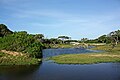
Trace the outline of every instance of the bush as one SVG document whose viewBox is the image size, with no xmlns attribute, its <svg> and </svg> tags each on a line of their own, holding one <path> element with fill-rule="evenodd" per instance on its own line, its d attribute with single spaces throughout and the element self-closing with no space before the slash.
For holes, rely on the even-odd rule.
<svg viewBox="0 0 120 80">
<path fill-rule="evenodd" d="M 23 31 L 19 32 L 14 32 L 13 34 L 2 37 L 0 37 L 0 49 L 2 50 L 3 49 L 12 51 L 16 51 L 26 53 L 28 53 L 31 57 L 40 58 L 42 57 L 42 48 L 44 47 L 42 43 L 37 39 L 33 36 L 35 35 L 27 34 L 27 32 L 26 31 Z"/>
<path fill-rule="evenodd" d="M 0 37 L 1 37 L 14 33 L 8 29 L 6 25 L 2 24 L 0 24 Z"/>
</svg>

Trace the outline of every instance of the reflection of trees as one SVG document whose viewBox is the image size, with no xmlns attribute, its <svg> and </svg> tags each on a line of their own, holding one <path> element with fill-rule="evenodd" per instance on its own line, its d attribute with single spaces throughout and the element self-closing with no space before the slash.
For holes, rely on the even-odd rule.
<svg viewBox="0 0 120 80">
<path fill-rule="evenodd" d="M 112 66 L 112 68 L 114 68 L 118 71 L 119 70 L 120 72 L 120 63 L 113 63 Z"/>
<path fill-rule="evenodd" d="M 16 80 L 18 80 L 18 78 L 26 78 L 29 76 L 30 77 L 33 73 L 34 75 L 34 72 L 38 70 L 41 64 L 40 62 L 40 65 L 20 65 L 6 66 L 0 66 L 0 77 L 5 77 L 11 79 L 9 78 L 15 79 L 16 77 Z M 23 80 L 25 79 L 21 79 Z"/>
<path fill-rule="evenodd" d="M 113 67 L 115 71 L 117 75 L 115 75 L 119 78 L 117 79 L 120 80 L 120 63 L 113 63 L 112 65 L 112 69 Z"/>
</svg>

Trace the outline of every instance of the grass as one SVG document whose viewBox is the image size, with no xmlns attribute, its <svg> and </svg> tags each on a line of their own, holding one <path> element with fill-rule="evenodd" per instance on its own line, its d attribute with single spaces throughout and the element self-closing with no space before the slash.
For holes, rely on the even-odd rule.
<svg viewBox="0 0 120 80">
<path fill-rule="evenodd" d="M 19 55 L 15 56 L 1 52 L 0 53 L 0 65 L 33 65 L 40 64 L 38 63 L 42 60 L 39 59 L 39 60 L 35 58 L 28 57 L 27 55 L 23 55 L 21 56 Z"/>
<path fill-rule="evenodd" d="M 61 64 L 87 64 L 100 63 L 115 62 L 120 62 L 120 45 L 116 46 L 115 48 L 111 50 L 111 47 L 109 45 L 105 45 L 103 46 L 98 46 L 95 48 L 93 49 L 96 50 L 105 50 L 106 52 L 99 53 L 95 53 L 81 54 L 71 54 L 61 55 L 49 58 L 50 60 L 54 60 L 54 62 Z"/>
<path fill-rule="evenodd" d="M 112 51 L 120 51 L 120 44 L 119 44 L 114 48 L 112 49 L 110 44 L 108 44 L 101 46 L 97 46 L 94 48 L 91 49 L 96 50 L 100 50 L 109 51 L 107 52 Z"/>
</svg>

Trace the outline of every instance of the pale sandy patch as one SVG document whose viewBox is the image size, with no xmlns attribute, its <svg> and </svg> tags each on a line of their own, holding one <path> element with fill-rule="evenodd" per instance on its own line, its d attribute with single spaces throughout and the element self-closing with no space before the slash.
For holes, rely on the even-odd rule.
<svg viewBox="0 0 120 80">
<path fill-rule="evenodd" d="M 11 51 L 1 50 L 0 52 L 6 53 L 11 55 L 15 56 L 19 55 L 22 56 L 24 55 L 20 52 Z"/>
<path fill-rule="evenodd" d="M 116 55 L 104 54 L 94 54 L 96 55 L 91 55 L 89 56 L 101 57 L 120 57 L 120 55 Z"/>
</svg>

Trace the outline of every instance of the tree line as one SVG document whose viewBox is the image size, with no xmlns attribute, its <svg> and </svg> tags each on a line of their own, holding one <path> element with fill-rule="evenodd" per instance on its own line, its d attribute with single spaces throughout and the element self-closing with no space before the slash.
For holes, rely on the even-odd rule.
<svg viewBox="0 0 120 80">
<path fill-rule="evenodd" d="M 70 42 L 88 43 L 105 43 L 110 44 L 110 42 L 113 46 L 113 47 L 119 43 L 120 41 L 120 30 L 115 31 L 111 32 L 106 35 L 103 35 L 99 37 L 96 39 L 92 39 L 92 40 L 87 38 L 83 38 L 80 40 L 72 40 L 71 37 L 67 36 L 58 36 L 58 38 L 54 38 L 48 39 L 44 38 L 44 35 L 42 34 L 28 34 L 26 31 L 14 32 L 8 29 L 6 25 L 2 24 L 0 24 L 0 50 L 4 50 L 2 49 L 8 50 L 22 52 L 28 54 L 32 57 L 41 58 L 42 56 L 42 49 L 45 48 L 51 48 L 51 45 L 49 44 L 70 44 Z"/>
</svg>

